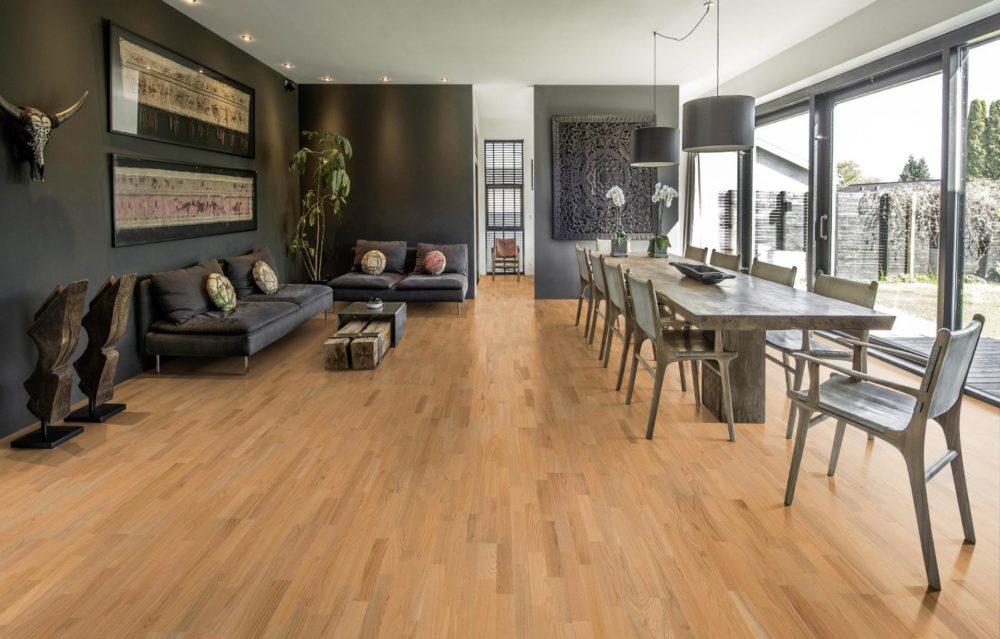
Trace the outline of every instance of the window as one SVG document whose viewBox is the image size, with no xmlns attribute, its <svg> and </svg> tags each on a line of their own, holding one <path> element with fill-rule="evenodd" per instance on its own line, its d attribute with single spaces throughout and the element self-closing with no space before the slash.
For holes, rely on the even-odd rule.
<svg viewBox="0 0 1000 639">
<path fill-rule="evenodd" d="M 496 239 L 504 239 L 515 238 L 524 256 L 524 198 L 523 140 L 486 140 L 485 146 L 486 246 L 487 252 L 493 247 Z"/>
<path fill-rule="evenodd" d="M 739 253 L 739 244 L 737 235 L 738 207 L 738 153 L 700 153 L 698 157 L 696 196 L 695 209 L 696 213 L 691 241 L 693 245 L 699 246 L 728 253 Z"/>
</svg>

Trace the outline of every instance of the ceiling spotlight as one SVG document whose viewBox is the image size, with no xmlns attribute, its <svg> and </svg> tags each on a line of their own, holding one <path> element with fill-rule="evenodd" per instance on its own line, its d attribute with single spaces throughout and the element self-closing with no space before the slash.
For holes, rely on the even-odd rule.
<svg viewBox="0 0 1000 639">
<path fill-rule="evenodd" d="M 286 69 L 292 69 L 296 66 L 295 65 L 289 62 L 285 62 L 281 63 L 281 66 Z"/>
<path fill-rule="evenodd" d="M 196 4 L 200 1 L 198 0 L 187 0 L 185 1 L 189 4 Z"/>
<path fill-rule="evenodd" d="M 241 40 L 245 41 L 246 42 L 250 42 L 254 40 L 254 38 L 251 34 L 247 33 L 244 33 L 239 36 Z"/>
<path fill-rule="evenodd" d="M 328 75 L 322 75 L 320 79 L 325 82 L 333 82 L 334 78 L 332 76 Z"/>
<path fill-rule="evenodd" d="M 379 82 L 387 83 L 391 81 L 390 77 L 386 75 L 383 75 L 378 78 Z"/>
<path fill-rule="evenodd" d="M 440 78 L 440 82 L 443 83 L 448 83 L 449 81 L 449 79 L 447 77 L 443 76 Z"/>
</svg>

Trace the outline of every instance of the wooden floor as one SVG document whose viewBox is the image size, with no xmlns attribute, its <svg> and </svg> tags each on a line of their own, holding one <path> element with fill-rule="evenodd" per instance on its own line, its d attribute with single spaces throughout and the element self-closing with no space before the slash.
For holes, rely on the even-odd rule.
<svg viewBox="0 0 1000 639">
<path fill-rule="evenodd" d="M 888 445 L 869 445 L 862 434 L 848 431 L 835 480 L 825 476 L 833 426 L 820 426 L 811 433 L 793 508 L 781 505 L 792 445 L 783 437 L 786 411 L 779 370 L 768 368 L 767 425 L 737 425 L 736 443 L 678 388 L 677 373 L 668 374 L 655 441 L 643 440 L 651 383 L 641 377 L 634 406 L 628 407 L 574 324 L 574 302 L 533 300 L 530 278 L 481 282 L 480 298 L 456 317 L 453 305 L 413 307 L 406 337 L 377 372 L 325 372 L 321 345 L 335 323 L 319 318 L 252 359 L 251 373 L 243 378 L 241 360 L 168 362 L 162 375 L 144 375 L 120 386 L 117 397 L 130 407 L 110 425 L 96 426 L 55 452 L 0 450 L 0 638 L 248 637 L 783 637 L 990 637 L 998 632 L 998 480 L 1000 465 L 1000 412 L 966 399 L 963 429 L 978 545 L 964 546 L 950 473 L 942 473 L 930 484 L 930 502 L 944 591 L 928 594 L 903 462 Z M 944 440 L 934 428 L 930 448 L 935 457 Z M 875 363 L 878 373 L 904 374 Z"/>
</svg>

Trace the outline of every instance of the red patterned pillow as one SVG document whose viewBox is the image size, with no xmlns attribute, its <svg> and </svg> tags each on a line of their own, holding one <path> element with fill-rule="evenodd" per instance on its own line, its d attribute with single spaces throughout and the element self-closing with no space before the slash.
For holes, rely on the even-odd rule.
<svg viewBox="0 0 1000 639">
<path fill-rule="evenodd" d="M 441 251 L 430 251 L 424 256 L 423 267 L 426 273 L 432 275 L 439 275 L 444 271 L 446 264 L 446 259 L 444 255 Z"/>
</svg>

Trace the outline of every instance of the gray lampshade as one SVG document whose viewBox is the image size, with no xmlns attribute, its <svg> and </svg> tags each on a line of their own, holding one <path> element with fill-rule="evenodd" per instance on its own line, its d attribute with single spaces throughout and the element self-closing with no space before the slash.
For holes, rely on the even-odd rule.
<svg viewBox="0 0 1000 639">
<path fill-rule="evenodd" d="M 679 148 L 678 129 L 670 127 L 649 127 L 637 129 L 633 132 L 630 142 L 630 164 L 634 167 L 654 167 L 675 165 L 679 162 Z"/>
<path fill-rule="evenodd" d="M 683 104 L 683 124 L 682 145 L 684 151 L 698 153 L 744 151 L 754 147 L 754 133 L 755 101 L 751 96 L 723 95 L 692 100 Z"/>
</svg>

